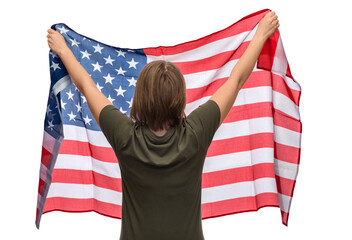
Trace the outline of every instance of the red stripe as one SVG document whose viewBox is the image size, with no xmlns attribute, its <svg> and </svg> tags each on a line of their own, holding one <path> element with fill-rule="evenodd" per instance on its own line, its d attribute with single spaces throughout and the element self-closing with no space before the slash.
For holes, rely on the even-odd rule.
<svg viewBox="0 0 352 240">
<path fill-rule="evenodd" d="M 255 71 L 257 72 L 252 72 L 248 79 L 242 87 L 241 89 L 246 89 L 266 86 L 271 87 L 275 91 L 282 94 L 293 101 L 294 104 L 298 105 L 299 98 L 300 94 L 300 91 L 295 90 L 288 87 L 285 81 L 281 76 L 265 71 Z M 211 96 L 226 82 L 228 78 L 221 78 L 217 79 L 205 86 L 197 88 L 186 89 L 187 103 L 190 103 L 207 96 Z"/>
<path fill-rule="evenodd" d="M 52 176 L 52 183 L 63 183 L 86 184 L 93 184 L 96 186 L 120 192 L 122 192 L 121 178 L 114 178 L 95 172 L 91 170 L 83 170 L 63 169 L 54 169 Z"/>
<path fill-rule="evenodd" d="M 275 142 L 274 145 L 275 145 L 274 152 L 274 156 L 276 159 L 290 163 L 299 164 L 300 156 L 300 148 L 285 145 Z"/>
<path fill-rule="evenodd" d="M 260 178 L 267 177 L 275 178 L 275 174 L 274 170 L 273 163 L 262 163 L 251 166 L 241 167 L 206 173 L 203 174 L 203 183 L 202 188 L 206 188 L 228 184 L 247 181 L 252 181 Z M 62 183 L 85 184 L 93 184 L 96 186 L 120 192 L 122 192 L 122 187 L 121 178 L 114 178 L 89 170 L 56 169 L 54 169 L 52 176 L 52 183 Z"/>
<path fill-rule="evenodd" d="M 289 213 L 285 212 L 281 210 L 282 222 L 285 226 L 288 226 L 288 221 Z"/>
<path fill-rule="evenodd" d="M 241 19 L 235 23 L 226 28 L 213 33 L 204 37 L 191 41 L 172 46 L 164 46 L 144 48 L 144 53 L 147 55 L 157 56 L 166 55 L 172 55 L 192 50 L 215 41 L 225 38 L 230 37 L 243 32 L 252 30 L 265 14 L 265 12 L 270 10 L 265 9 L 252 14 L 245 17 Z"/>
<path fill-rule="evenodd" d="M 277 74 L 271 73 L 272 77 L 271 82 L 272 80 L 272 86 L 273 90 L 280 93 L 284 95 L 294 102 L 297 106 L 299 105 L 300 91 L 293 89 L 288 86 L 285 81 L 281 76 Z"/>
<path fill-rule="evenodd" d="M 42 146 L 42 151 L 41 162 L 44 166 L 48 168 L 50 159 L 51 157 L 51 153 L 46 149 Z"/>
<path fill-rule="evenodd" d="M 276 177 L 277 187 L 278 192 L 285 195 L 293 197 L 293 189 L 295 184 L 295 180 L 293 180 L 286 178 L 278 176 L 274 176 Z"/>
<path fill-rule="evenodd" d="M 232 199 L 202 204 L 202 219 L 216 217 L 243 212 L 257 211 L 259 209 L 263 207 L 279 207 L 278 196 L 274 193 L 263 193 L 255 196 Z M 114 204 L 99 201 L 95 199 L 79 199 L 56 197 L 51 198 L 47 198 L 46 203 L 44 207 L 43 214 L 53 211 L 78 212 L 87 212 L 94 211 L 105 216 L 121 219 L 122 210 L 122 206 Z"/>
<path fill-rule="evenodd" d="M 57 211 L 55 210 L 70 212 L 87 212 L 94 211 L 105 216 L 107 216 L 121 219 L 122 206 L 105 202 L 100 201 L 93 198 L 85 199 L 66 198 L 62 197 L 52 197 L 46 199 L 45 205 L 43 210 L 43 214 L 52 211 Z"/>
<path fill-rule="evenodd" d="M 45 183 L 45 181 L 43 179 L 39 178 L 38 191 L 39 194 L 42 195 L 43 190 Z"/>
<path fill-rule="evenodd" d="M 95 159 L 105 162 L 114 163 L 118 163 L 117 157 L 116 156 L 112 148 L 110 147 L 106 147 L 96 146 L 87 142 L 86 142 L 71 140 L 64 139 L 61 144 L 60 151 L 59 149 L 59 154 L 71 154 L 85 156 L 91 156 Z"/>
<path fill-rule="evenodd" d="M 248 151 L 259 148 L 274 148 L 274 142 L 273 133 L 259 133 L 255 134 L 220 140 L 216 140 L 211 143 L 208 149 L 207 157 L 216 156 L 222 154 L 227 154 L 231 153 L 244 151 Z"/>
<path fill-rule="evenodd" d="M 248 104 L 236 106 L 231 108 L 228 114 L 224 120 L 223 123 L 228 123 L 245 120 L 264 117 L 272 117 L 272 103 L 270 102 L 262 102 L 258 103 Z"/>
<path fill-rule="evenodd" d="M 279 207 L 278 195 L 275 193 L 263 193 L 255 196 L 239 198 L 225 200 L 207 203 L 202 204 L 202 219 L 204 219 L 238 213 L 243 212 L 257 211 L 259 208 L 271 206 L 269 207 Z"/>
<path fill-rule="evenodd" d="M 249 44 L 248 40 L 247 42 L 245 42 L 241 43 L 239 47 L 233 51 L 222 52 L 216 55 L 206 58 L 200 59 L 200 60 L 181 62 L 173 62 L 181 71 L 184 75 L 201 72 L 211 70 L 217 69 L 223 66 L 228 62 L 232 60 L 235 60 L 240 59 L 241 55 L 242 56 Z"/>
<path fill-rule="evenodd" d="M 264 69 L 270 72 L 272 68 L 276 50 L 278 41 L 280 34 L 278 28 L 267 40 L 264 45 L 260 54 L 257 61 L 257 67 L 260 68 Z"/>
<path fill-rule="evenodd" d="M 252 166 L 240 167 L 229 169 L 217 171 L 213 172 L 203 173 L 202 180 L 202 188 L 207 188 L 240 182 L 253 181 L 264 177 L 275 178 L 274 163 L 261 163 Z"/>
<path fill-rule="evenodd" d="M 282 127 L 299 133 L 302 133 L 302 122 L 299 120 L 295 119 L 281 111 L 276 109 L 274 109 L 274 125 Z"/>
<path fill-rule="evenodd" d="M 224 78 L 222 78 L 216 79 L 207 85 L 201 87 L 195 88 L 186 89 L 187 103 L 189 103 L 197 100 L 203 97 L 210 96 L 211 96 L 227 81 L 228 77 Z M 270 86 L 271 88 L 272 83 L 269 72 L 261 71 L 255 71 L 257 72 L 252 72 L 251 74 L 241 89 L 253 88 L 255 87 L 266 86 Z M 280 89 L 277 90 L 280 91 Z"/>
</svg>

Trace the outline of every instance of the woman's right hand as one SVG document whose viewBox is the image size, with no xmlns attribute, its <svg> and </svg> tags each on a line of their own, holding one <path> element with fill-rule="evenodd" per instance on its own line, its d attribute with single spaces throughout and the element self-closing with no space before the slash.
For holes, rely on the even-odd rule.
<svg viewBox="0 0 352 240">
<path fill-rule="evenodd" d="M 265 41 L 275 32 L 280 25 L 279 22 L 278 17 L 274 11 L 270 11 L 263 17 L 259 23 L 257 30 L 255 34 L 256 35 L 261 38 Z"/>
</svg>

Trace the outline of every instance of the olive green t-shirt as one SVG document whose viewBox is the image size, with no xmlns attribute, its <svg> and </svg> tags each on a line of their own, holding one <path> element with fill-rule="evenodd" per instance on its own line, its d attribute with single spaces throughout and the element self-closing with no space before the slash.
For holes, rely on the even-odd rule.
<svg viewBox="0 0 352 240">
<path fill-rule="evenodd" d="M 140 126 L 135 122 L 131 121 L 126 115 L 122 113 L 113 105 L 108 105 L 103 108 L 99 116 L 100 128 L 115 152 L 121 172 L 122 188 L 122 211 L 120 240 L 200 240 L 204 239 L 202 228 L 201 213 L 202 172 L 204 162 L 208 148 L 219 125 L 220 119 L 220 110 L 216 102 L 212 100 L 208 100 L 190 113 L 183 121 L 181 127 L 171 126 L 163 136 L 156 136 L 147 126 Z"/>
</svg>

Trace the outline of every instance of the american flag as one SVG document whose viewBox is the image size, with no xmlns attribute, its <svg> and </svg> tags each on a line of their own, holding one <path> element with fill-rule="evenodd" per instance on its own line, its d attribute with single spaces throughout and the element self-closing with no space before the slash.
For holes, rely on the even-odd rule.
<svg viewBox="0 0 352 240">
<path fill-rule="evenodd" d="M 203 169 L 202 188 L 202 219 L 250 211 L 256 211 L 260 208 L 270 206 L 280 208 L 283 224 L 287 226 L 290 207 L 299 166 L 302 125 L 299 112 L 299 103 L 301 92 L 301 86 L 293 79 L 278 29 L 266 42 L 251 75 L 240 91 L 232 108 L 222 124 L 218 129 L 208 150 Z M 103 215 L 121 219 L 122 201 L 121 176 L 117 158 L 93 117 L 88 107 L 86 99 L 75 86 L 60 59 L 54 52 L 50 51 L 49 57 L 51 82 L 45 118 L 37 204 L 35 224 L 38 230 L 42 214 L 52 211 L 81 212 L 94 211 Z M 244 17 L 227 28 L 198 39 L 173 46 L 164 46 L 135 49 L 120 48 L 108 45 L 78 33 L 62 23 L 51 25 L 53 29 L 60 31 L 74 55 L 90 75 L 99 90 L 123 113 L 128 116 L 131 108 L 137 79 L 142 68 L 149 62 L 160 59 L 170 61 L 177 65 L 185 76 L 187 92 L 186 116 L 208 100 L 214 93 L 228 78 L 231 71 L 247 47 L 257 29 L 259 22 L 270 9 L 264 9 Z"/>
</svg>

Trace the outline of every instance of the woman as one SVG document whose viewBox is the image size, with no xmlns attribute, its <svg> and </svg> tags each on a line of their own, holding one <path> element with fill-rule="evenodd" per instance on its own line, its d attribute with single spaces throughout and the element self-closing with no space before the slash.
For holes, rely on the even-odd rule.
<svg viewBox="0 0 352 240">
<path fill-rule="evenodd" d="M 201 194 L 202 172 L 204 162 L 208 148 L 217 129 L 221 125 L 234 103 L 238 93 L 250 75 L 266 40 L 274 33 L 279 26 L 279 22 L 275 12 L 269 11 L 260 22 L 257 30 L 246 50 L 233 69 L 228 79 L 214 94 L 208 101 L 197 108 L 185 118 L 184 112 L 186 104 L 186 86 L 184 78 L 178 67 L 170 62 L 160 61 L 155 61 L 146 65 L 139 74 L 133 99 L 133 103 L 130 114 L 130 118 L 120 112 L 98 89 L 88 74 L 76 59 L 68 47 L 62 35 L 57 31 L 48 28 L 48 44 L 52 51 L 58 54 L 76 87 L 86 98 L 89 107 L 96 121 L 115 152 L 121 172 L 123 199 L 122 204 L 122 220 L 120 240 L 127 239 L 159 240 L 164 239 L 170 240 L 174 239 L 193 240 L 204 239 L 201 218 Z"/>
</svg>

